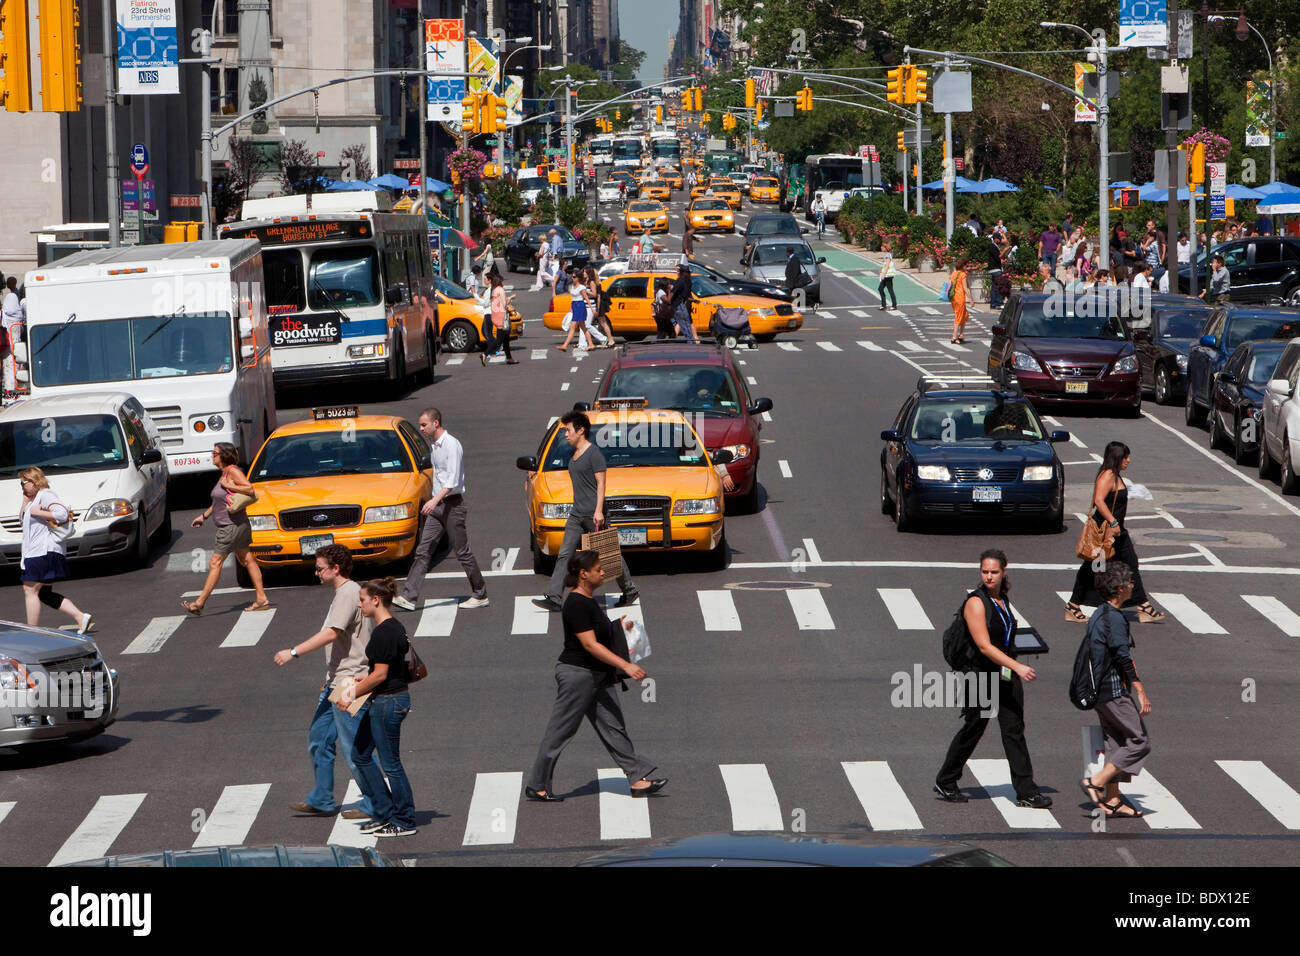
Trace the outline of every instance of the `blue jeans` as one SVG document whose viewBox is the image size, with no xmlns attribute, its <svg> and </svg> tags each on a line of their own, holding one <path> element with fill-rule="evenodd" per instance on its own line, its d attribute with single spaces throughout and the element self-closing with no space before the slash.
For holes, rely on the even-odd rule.
<svg viewBox="0 0 1300 956">
<path fill-rule="evenodd" d="M 676 309 L 674 315 L 674 324 L 687 341 L 693 343 L 697 341 L 697 337 L 693 328 L 689 307 L 683 304 L 679 304 Z"/>
<path fill-rule="evenodd" d="M 824 235 L 825 229 L 825 213 L 817 213 L 817 223 L 819 236 Z"/>
<path fill-rule="evenodd" d="M 373 804 L 372 819 L 409 828 L 415 827 L 413 792 L 400 759 L 400 727 L 410 709 L 409 692 L 370 697 L 367 720 L 358 727 L 354 757 L 358 772 L 366 779 Z M 372 757 L 377 752 L 378 766 Z"/>
<path fill-rule="evenodd" d="M 1059 253 L 1053 253 L 1051 254 L 1044 254 L 1041 261 L 1049 266 L 1052 277 L 1055 276 L 1058 262 Z"/>
<path fill-rule="evenodd" d="M 309 727 L 309 752 L 315 773 L 315 786 L 304 801 L 314 808 L 328 812 L 337 810 L 334 798 L 334 767 L 337 742 L 342 751 L 349 770 L 363 792 L 360 809 L 368 814 L 373 811 L 365 782 L 358 773 L 354 761 L 354 744 L 358 726 L 366 717 L 365 707 L 354 717 L 327 700 L 330 691 L 327 686 L 321 692 L 316 710 Z"/>
</svg>

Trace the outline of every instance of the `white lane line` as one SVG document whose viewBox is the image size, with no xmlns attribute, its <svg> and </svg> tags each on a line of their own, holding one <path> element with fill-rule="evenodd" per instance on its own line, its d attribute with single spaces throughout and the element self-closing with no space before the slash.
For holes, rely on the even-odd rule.
<svg viewBox="0 0 1300 956">
<path fill-rule="evenodd" d="M 818 310 L 816 314 L 821 318 L 826 319 L 832 319 L 836 317 L 833 312 L 822 310 Z"/>
<path fill-rule="evenodd" d="M 787 351 L 801 351 L 800 348 L 792 343 L 786 342 L 778 342 L 777 344 L 780 349 Z"/>
<path fill-rule="evenodd" d="M 532 360 L 545 360 L 548 354 L 546 349 L 531 349 L 530 356 Z"/>
<path fill-rule="evenodd" d="M 742 627 L 736 608 L 732 591 L 725 589 L 717 590 L 700 590 L 696 592 L 706 631 L 740 631 Z"/>
<path fill-rule="evenodd" d="M 175 572 L 192 571 L 195 557 L 190 551 L 168 554 L 166 569 L 169 572 Z M 201 559 L 204 565 L 206 565 L 206 559 Z"/>
<path fill-rule="evenodd" d="M 956 352 L 967 352 L 971 350 L 963 345 L 952 342 L 941 342 L 940 344 L 945 348 L 949 349 Z"/>
<path fill-rule="evenodd" d="M 1162 508 L 1156 508 L 1156 515 L 1168 521 L 1173 528 L 1180 529 L 1186 527 L 1180 520 L 1176 518 L 1166 510 Z"/>
<path fill-rule="evenodd" d="M 194 842 L 193 847 L 206 847 L 243 844 L 270 789 L 271 783 L 228 786 L 224 787 L 220 796 Z"/>
<path fill-rule="evenodd" d="M 1242 599 L 1281 630 L 1289 637 L 1295 638 L 1300 637 L 1300 617 L 1280 600 L 1274 596 L 1242 595 Z"/>
<path fill-rule="evenodd" d="M 468 813 L 462 846 L 511 844 L 515 839 L 518 806 L 523 784 L 523 772 L 477 773 Z"/>
<path fill-rule="evenodd" d="M 575 365 L 570 368 L 570 374 L 576 373 L 578 370 L 578 366 Z"/>
<path fill-rule="evenodd" d="M 933 631 L 934 627 L 911 588 L 877 588 L 878 593 L 884 602 L 898 630 L 918 630 Z"/>
<path fill-rule="evenodd" d="M 16 804 L 16 803 L 12 801 L 0 802 L 0 823 L 3 823 L 4 820 Z"/>
<path fill-rule="evenodd" d="M 917 830 L 923 828 L 922 823 L 886 761 L 844 761 L 841 765 L 855 793 L 867 816 L 869 825 L 875 831 L 894 830 Z"/>
<path fill-rule="evenodd" d="M 940 310 L 930 306 L 925 306 L 920 306 L 921 311 L 930 315 L 939 315 L 943 314 Z"/>
<path fill-rule="evenodd" d="M 422 611 L 414 633 L 415 637 L 450 637 L 456 619 L 458 603 L 454 597 L 444 599 L 425 599 L 422 603 Z"/>
<path fill-rule="evenodd" d="M 632 796 L 626 775 L 620 769 L 598 769 L 600 827 L 602 840 L 631 839 L 649 839 L 651 835 L 649 800 Z"/>
<path fill-rule="evenodd" d="M 747 383 L 752 386 L 757 386 L 756 378 L 752 376 L 747 376 Z"/>
<path fill-rule="evenodd" d="M 1072 431 L 1069 439 L 1070 443 L 1080 448 L 1087 448 L 1086 444 Z"/>
<path fill-rule="evenodd" d="M 886 351 L 883 347 L 871 341 L 860 340 L 856 343 L 868 351 L 881 352 Z"/>
<path fill-rule="evenodd" d="M 48 865 L 52 867 L 105 856 L 113 843 L 131 819 L 145 798 L 145 793 L 100 796 L 94 806 L 56 853 Z"/>
<path fill-rule="evenodd" d="M 822 340 L 817 340 L 817 346 L 828 352 L 838 352 L 842 351 L 839 347 L 830 342 Z"/>
<path fill-rule="evenodd" d="M 1212 565 L 1219 567 L 1226 567 L 1225 563 L 1210 551 L 1210 549 L 1198 543 L 1192 543 L 1191 546 L 1199 554 L 1203 557 Z"/>
<path fill-rule="evenodd" d="M 532 598 L 524 596 L 516 596 L 511 631 L 511 635 L 524 634 L 546 635 L 551 612 L 539 608 L 532 603 Z"/>
<path fill-rule="evenodd" d="M 822 560 L 813 538 L 804 538 L 802 539 L 809 564 L 821 564 Z"/>
<path fill-rule="evenodd" d="M 776 793 L 765 765 L 761 764 L 731 764 L 719 765 L 731 808 L 733 831 L 783 831 L 784 823 Z"/>
<path fill-rule="evenodd" d="M 1059 824 L 1048 810 L 1016 807 L 1016 796 L 1011 782 L 1009 766 L 1005 759 L 972 759 L 966 764 L 979 784 L 989 795 L 995 808 L 999 811 L 1009 826 L 1018 829 L 1059 829 Z"/>
<path fill-rule="evenodd" d="M 766 411 L 762 413 L 762 417 L 765 422 L 772 422 L 773 420 L 770 412 Z"/>
<path fill-rule="evenodd" d="M 858 309 L 851 309 L 850 312 L 853 316 L 860 318 L 865 318 L 869 317 L 869 313 L 864 310 Z"/>
<path fill-rule="evenodd" d="M 1143 813 L 1143 818 L 1151 829 L 1201 829 L 1200 825 L 1173 795 L 1149 771 L 1134 776 L 1131 782 L 1125 785 L 1125 794 Z"/>
<path fill-rule="evenodd" d="M 814 587 L 806 589 L 787 589 L 786 594 L 793 611 L 800 630 L 833 630 L 835 626 L 819 589 Z"/>
<path fill-rule="evenodd" d="M 563 382 L 560 389 L 562 392 L 568 390 L 570 386 L 570 382 Z"/>
<path fill-rule="evenodd" d="M 455 355 L 447 359 L 445 363 L 448 366 L 455 366 L 463 364 L 465 360 L 465 356 L 462 354 L 460 355 Z"/>
<path fill-rule="evenodd" d="M 778 467 L 783 477 L 787 478 L 791 478 L 792 474 L 790 466 L 787 460 L 778 460 Z"/>
<path fill-rule="evenodd" d="M 900 347 L 912 352 L 916 352 L 927 351 L 924 347 L 915 342 L 904 340 L 898 343 Z"/>
<path fill-rule="evenodd" d="M 254 646 L 258 643 L 270 624 L 276 612 L 275 608 L 261 611 L 242 611 L 236 623 L 222 642 L 220 647 L 243 647 Z"/>
<path fill-rule="evenodd" d="M 141 654 L 158 652 L 186 618 L 184 616 L 153 617 L 146 626 L 134 640 L 123 650 L 123 654 Z"/>
<path fill-rule="evenodd" d="M 1230 776 L 1268 812 L 1285 827 L 1292 830 L 1300 829 L 1300 794 L 1261 761 L 1247 760 L 1215 760 L 1221 769 Z"/>
<path fill-rule="evenodd" d="M 378 838 L 372 835 L 361 834 L 360 827 L 369 821 L 344 819 L 340 813 L 335 819 L 327 843 L 333 845 L 358 848 L 373 847 L 377 844 Z M 362 795 L 359 787 L 354 779 L 349 779 L 342 806 L 349 809 L 361 803 Z"/>
<path fill-rule="evenodd" d="M 1169 614 L 1175 618 L 1194 634 L 1220 634 L 1225 635 L 1229 632 L 1221 626 L 1195 603 L 1184 595 L 1179 593 L 1154 593 L 1150 596 Z"/>
<path fill-rule="evenodd" d="M 620 621 L 626 618 L 638 623 L 645 629 L 645 622 L 643 614 L 643 606 L 639 603 L 622 608 L 617 608 L 615 604 L 622 598 L 620 594 L 605 593 L 604 599 L 607 615 L 614 621 Z"/>
</svg>

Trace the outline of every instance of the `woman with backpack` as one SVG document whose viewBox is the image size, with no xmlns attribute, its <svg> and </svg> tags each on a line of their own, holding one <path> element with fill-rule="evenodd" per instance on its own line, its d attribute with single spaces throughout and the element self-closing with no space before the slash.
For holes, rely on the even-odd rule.
<svg viewBox="0 0 1300 956">
<path fill-rule="evenodd" d="M 51 489 L 43 470 L 35 466 L 20 470 L 19 476 L 23 497 L 20 513 L 22 527 L 21 580 L 23 586 L 27 625 L 38 626 L 42 604 L 69 615 L 78 625 L 78 634 L 85 634 L 90 628 L 92 615 L 81 611 L 72 601 L 47 586 L 68 576 L 63 537 L 71 531 L 72 514 Z M 58 528 L 67 528 L 67 532 L 59 533 Z"/>
<path fill-rule="evenodd" d="M 1095 707 L 1105 742 L 1105 761 L 1103 769 L 1081 780 L 1080 785 L 1089 798 L 1102 809 L 1107 819 L 1142 817 L 1143 813 L 1119 793 L 1119 783 L 1128 782 L 1139 772 L 1151 749 L 1143 718 L 1151 713 L 1151 705 L 1130 655 L 1131 643 L 1127 621 L 1120 609 L 1134 589 L 1133 573 L 1124 562 L 1112 561 L 1096 577 L 1096 587 L 1104 602 L 1092 614 L 1087 626 L 1092 672 L 1096 677 L 1097 697 Z"/>
</svg>

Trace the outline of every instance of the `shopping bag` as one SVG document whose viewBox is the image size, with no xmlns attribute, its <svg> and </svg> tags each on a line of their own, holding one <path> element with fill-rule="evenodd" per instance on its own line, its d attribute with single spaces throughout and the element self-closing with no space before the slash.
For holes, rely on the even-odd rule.
<svg viewBox="0 0 1300 956">
<path fill-rule="evenodd" d="M 1094 724 L 1082 727 L 1082 735 L 1084 766 L 1084 776 L 1090 778 L 1095 773 L 1099 773 L 1105 764 L 1105 745 L 1101 726 Z"/>
<path fill-rule="evenodd" d="M 638 663 L 651 655 L 651 649 L 646 630 L 642 622 L 634 620 L 632 629 L 625 632 L 629 653 L 629 660 L 633 663 Z"/>
</svg>

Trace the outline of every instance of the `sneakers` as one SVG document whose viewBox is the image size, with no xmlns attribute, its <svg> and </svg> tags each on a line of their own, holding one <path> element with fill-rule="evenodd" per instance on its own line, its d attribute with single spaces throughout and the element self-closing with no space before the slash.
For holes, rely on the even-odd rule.
<svg viewBox="0 0 1300 956">
<path fill-rule="evenodd" d="M 489 600 L 486 596 L 481 598 L 473 597 L 459 603 L 458 607 L 461 608 L 471 609 L 485 607 L 489 605 Z"/>
<path fill-rule="evenodd" d="M 396 837 L 416 834 L 418 832 L 416 828 L 409 828 L 390 822 L 370 831 L 370 835 L 377 837 Z"/>
<path fill-rule="evenodd" d="M 403 596 L 399 595 L 392 599 L 392 605 L 407 611 L 414 611 L 418 609 L 415 604 Z"/>
<path fill-rule="evenodd" d="M 375 820 L 371 819 L 369 823 L 361 824 L 360 829 L 361 834 L 372 834 L 390 824 L 383 821 Z"/>
<path fill-rule="evenodd" d="M 968 802 L 968 797 L 956 787 L 947 788 L 936 782 L 933 787 L 934 792 L 947 802 L 962 803 Z"/>
<path fill-rule="evenodd" d="M 559 612 L 563 610 L 562 605 L 548 597 L 538 599 L 533 599 L 532 604 L 540 609 L 552 612 Z"/>
<path fill-rule="evenodd" d="M 1052 807 L 1052 800 L 1040 791 L 1029 796 L 1021 798 L 1017 800 L 1016 806 L 1020 807 L 1036 809 L 1046 809 Z"/>
<path fill-rule="evenodd" d="M 88 612 L 83 615 L 83 616 L 79 627 L 77 633 L 83 635 L 90 631 L 92 626 L 92 614 Z"/>
</svg>

